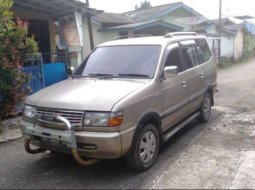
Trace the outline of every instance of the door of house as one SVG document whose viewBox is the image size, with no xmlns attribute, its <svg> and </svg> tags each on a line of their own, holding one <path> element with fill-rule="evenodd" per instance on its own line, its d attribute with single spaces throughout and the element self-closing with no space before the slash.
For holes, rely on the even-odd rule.
<svg viewBox="0 0 255 190">
<path fill-rule="evenodd" d="M 35 37 L 35 41 L 38 43 L 39 51 L 42 55 L 44 60 L 47 60 L 47 62 L 51 62 L 50 57 L 48 56 L 51 51 L 50 50 L 50 41 L 49 26 L 47 21 L 45 20 L 31 20 L 27 21 L 29 22 L 28 32 L 29 36 L 33 36 Z"/>
</svg>

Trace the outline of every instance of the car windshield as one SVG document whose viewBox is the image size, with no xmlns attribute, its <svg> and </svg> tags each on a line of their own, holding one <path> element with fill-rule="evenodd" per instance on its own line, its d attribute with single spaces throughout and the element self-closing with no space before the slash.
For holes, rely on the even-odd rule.
<svg viewBox="0 0 255 190">
<path fill-rule="evenodd" d="M 90 54 L 76 71 L 74 74 L 74 77 L 96 77 L 109 78 L 114 77 L 119 78 L 117 77 L 124 78 L 153 78 L 155 73 L 160 53 L 161 46 L 157 45 L 130 45 L 128 46 L 114 46 L 100 47 L 96 49 Z"/>
</svg>

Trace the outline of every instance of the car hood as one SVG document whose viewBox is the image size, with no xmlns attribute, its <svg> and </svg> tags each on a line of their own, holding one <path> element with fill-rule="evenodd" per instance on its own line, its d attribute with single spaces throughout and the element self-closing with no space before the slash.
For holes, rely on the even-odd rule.
<svg viewBox="0 0 255 190">
<path fill-rule="evenodd" d="M 102 111 L 110 111 L 114 105 L 116 103 L 123 98 L 137 89 L 141 87 L 146 84 L 149 80 L 135 80 L 113 79 L 69 79 L 46 88 L 28 97 L 25 103 L 33 106 L 50 108 L 63 109 L 81 110 Z"/>
</svg>

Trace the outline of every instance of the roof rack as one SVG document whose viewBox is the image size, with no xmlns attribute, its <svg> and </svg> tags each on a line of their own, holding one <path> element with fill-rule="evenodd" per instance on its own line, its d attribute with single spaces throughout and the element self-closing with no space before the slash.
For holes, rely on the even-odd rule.
<svg viewBox="0 0 255 190">
<path fill-rule="evenodd" d="M 194 36 L 199 35 L 195 32 L 174 32 L 172 33 L 168 33 L 163 37 L 166 38 L 171 38 L 175 36 L 180 36 L 193 35 Z"/>
</svg>

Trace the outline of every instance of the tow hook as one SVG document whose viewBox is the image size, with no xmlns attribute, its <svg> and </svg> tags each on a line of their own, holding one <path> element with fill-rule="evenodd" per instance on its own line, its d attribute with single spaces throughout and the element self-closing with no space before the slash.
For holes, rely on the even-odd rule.
<svg viewBox="0 0 255 190">
<path fill-rule="evenodd" d="M 69 136 L 70 144 L 69 142 L 68 146 L 71 150 L 71 152 L 74 158 L 79 165 L 84 166 L 89 166 L 96 163 L 100 161 L 100 159 L 90 159 L 86 160 L 81 157 L 78 152 L 77 147 L 75 135 L 73 128 L 70 123 L 67 119 L 61 116 L 47 116 L 47 118 L 51 117 L 53 120 L 58 121 L 64 123 L 70 135 Z M 26 151 L 31 154 L 35 154 L 43 152 L 47 151 L 46 150 L 41 148 L 34 149 L 34 150 L 30 148 L 30 139 L 25 139 L 25 143 L 24 143 Z M 34 129 L 37 124 L 39 119 L 42 119 L 42 116 L 37 115 L 35 118 L 33 127 Z"/>
<path fill-rule="evenodd" d="M 35 154 L 45 152 L 46 150 L 41 148 L 33 149 L 30 148 L 30 139 L 25 139 L 24 145 L 25 147 L 26 152 L 30 153 L 31 154 Z"/>
</svg>

